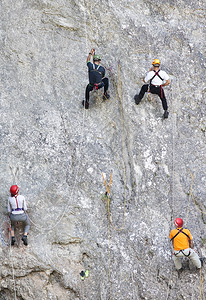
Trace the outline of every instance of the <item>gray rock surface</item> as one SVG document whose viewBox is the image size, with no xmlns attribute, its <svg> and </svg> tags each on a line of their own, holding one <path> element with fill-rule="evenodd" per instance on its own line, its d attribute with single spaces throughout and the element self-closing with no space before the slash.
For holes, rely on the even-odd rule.
<svg viewBox="0 0 206 300">
<path fill-rule="evenodd" d="M 175 271 L 171 257 L 171 247 L 168 237 L 175 217 L 182 217 L 193 235 L 196 248 L 202 256 L 206 256 L 205 153 L 205 1 L 176 1 L 133 1 L 37 0 L 2 0 L 0 4 L 1 11 L 0 42 L 0 106 L 1 116 L 0 127 L 1 175 L 0 239 L 0 299 L 86 300 L 138 300 L 205 299 L 205 266 L 200 273 L 184 259 L 184 272 L 179 274 Z M 18 227 L 16 232 L 18 244 L 11 249 L 8 245 L 7 201 L 9 188 L 13 184 L 19 184 L 21 193 L 27 198 L 32 225 L 29 237 L 29 247 L 24 247 L 21 242 L 22 227 Z M 169 120 L 162 120 L 162 109 L 160 101 L 156 95 L 149 102 L 147 95 L 137 107 L 132 99 L 141 87 L 144 76 L 154 58 L 159 58 L 165 71 L 170 75 L 171 85 L 165 89 L 170 111 Z M 102 91 L 92 92 L 90 110 L 84 111 L 81 104 L 88 81 L 86 58 L 92 46 L 102 55 L 102 64 L 106 67 L 110 83 L 111 100 L 102 102 Z M 105 195 L 105 188 L 101 172 L 105 174 L 108 185 L 112 171 L 111 199 L 109 206 Z M 79 272 L 89 269 L 89 277 L 82 281 Z"/>
</svg>

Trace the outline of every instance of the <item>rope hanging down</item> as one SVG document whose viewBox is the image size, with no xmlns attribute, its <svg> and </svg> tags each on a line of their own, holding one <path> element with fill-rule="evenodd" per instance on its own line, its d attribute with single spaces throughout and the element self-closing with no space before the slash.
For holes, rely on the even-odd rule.
<svg viewBox="0 0 206 300">
<path fill-rule="evenodd" d="M 196 209 L 203 214 L 206 214 L 206 211 L 200 208 L 199 207 L 196 200 L 195 199 L 193 193 L 193 188 L 194 176 L 190 170 L 189 170 L 192 182 L 191 181 L 191 186 L 189 195 L 192 199 Z"/>
<path fill-rule="evenodd" d="M 122 101 L 122 91 L 121 70 L 121 66 L 119 62 L 118 65 L 118 84 L 114 79 L 114 84 L 116 89 L 117 97 L 118 101 L 119 99 L 121 118 L 121 131 L 122 147 L 123 157 L 122 162 L 123 166 L 124 190 L 124 206 L 123 221 L 122 225 L 119 229 L 112 223 L 112 219 L 111 215 L 110 206 L 111 201 L 110 192 L 112 180 L 112 172 L 110 175 L 109 187 L 107 184 L 102 171 L 101 174 L 105 185 L 106 191 L 105 195 L 107 200 L 108 224 L 108 245 L 109 267 L 108 277 L 109 283 L 109 300 L 111 300 L 111 291 L 112 287 L 111 276 L 111 246 L 110 248 L 111 240 L 111 226 L 115 229 L 113 230 L 119 231 L 123 230 L 125 226 L 126 204 L 126 174 L 125 159 L 126 153 L 124 141 L 125 141 L 124 124 L 123 104 Z"/>
<path fill-rule="evenodd" d="M 60 214 L 59 218 L 51 227 L 47 228 L 46 227 L 48 226 L 41 227 L 39 226 L 28 216 L 31 222 L 37 229 L 39 231 L 42 233 L 44 233 L 52 231 L 62 220 L 65 215 L 68 215 L 68 202 L 66 202 L 64 206 L 63 212 Z M 83 141 L 84 139 L 85 120 L 86 116 L 86 111 L 87 110 L 83 109 L 83 113 L 81 129 L 80 128 L 81 136 L 80 141 L 76 148 L 80 147 L 79 148 L 79 152 L 81 153 Z M 71 198 L 73 197 L 77 182 L 79 172 L 81 161 L 82 160 L 78 159 L 77 163 L 75 179 L 71 190 L 70 197 Z M 61 112 L 63 110 L 63 106 L 60 111 L 62 122 L 63 123 L 65 139 L 67 140 L 67 132 L 65 124 L 64 119 Z"/>
<path fill-rule="evenodd" d="M 121 66 L 119 61 L 118 63 L 118 82 L 114 81 L 115 86 L 118 100 L 119 100 L 120 107 L 121 125 L 121 131 L 122 151 L 122 157 L 123 155 L 122 164 L 123 172 L 124 192 L 124 206 L 123 219 L 122 226 L 118 228 L 111 222 L 111 224 L 116 231 L 120 231 L 124 229 L 125 225 L 126 205 L 126 172 L 125 159 L 126 155 L 125 142 L 125 135 L 124 128 L 125 130 L 124 121 L 123 105 L 122 100 L 122 90 L 121 71 Z M 108 208 L 109 210 L 108 214 L 109 212 L 110 220 L 111 218 L 110 205 Z M 112 200 L 108 197 L 109 199 L 108 201 Z"/>
<path fill-rule="evenodd" d="M 191 178 L 191 183 L 189 195 L 189 199 L 187 213 L 187 217 L 188 217 L 191 199 L 192 199 L 197 210 L 201 212 L 202 214 L 206 214 L 206 212 L 199 208 L 198 205 L 197 205 L 193 195 L 193 191 L 194 177 L 193 173 L 189 170 L 189 171 Z M 205 300 L 204 289 L 204 278 L 202 274 L 202 270 L 200 267 L 200 282 L 199 293 L 200 291 L 199 295 L 198 300 Z"/>
<path fill-rule="evenodd" d="M 61 221 L 66 214 L 68 215 L 68 202 L 66 202 L 62 213 L 59 217 L 59 218 L 54 224 L 52 227 L 48 228 L 45 229 L 46 226 L 42 227 L 39 226 L 28 216 L 32 224 L 42 233 L 49 232 L 53 230 Z M 79 145 L 79 152 L 81 153 L 82 146 L 83 142 L 85 125 L 86 111 L 86 109 L 84 109 L 83 112 L 82 124 L 82 128 L 80 130 L 81 134 L 81 138 L 78 147 Z M 77 164 L 76 173 L 73 186 L 70 194 L 70 198 L 72 198 L 76 187 L 77 181 L 78 176 L 80 167 L 80 158 Z M 87 49 L 88 47 L 88 40 L 86 24 L 86 12 L 84 7 L 83 5 L 84 13 L 84 20 L 85 28 L 86 44 Z M 65 137 L 67 137 L 67 132 L 63 117 L 61 111 L 64 111 L 63 105 L 60 110 L 61 117 L 63 124 Z M 57 98 L 57 102 L 58 104 L 58 100 Z"/>
<path fill-rule="evenodd" d="M 16 300 L 16 287 L 15 274 L 14 269 L 13 258 L 14 256 L 12 255 L 11 242 L 11 232 L 9 229 L 9 259 L 11 263 L 12 269 L 12 278 L 14 286 L 14 300 Z"/>
<path fill-rule="evenodd" d="M 107 231 L 108 239 L 108 250 L 109 264 L 108 268 L 109 270 L 108 274 L 109 288 L 109 300 L 111 300 L 111 246 L 110 248 L 111 240 L 111 223 L 110 206 L 110 200 L 111 202 L 110 195 L 110 191 L 112 179 L 112 172 L 110 176 L 109 187 L 107 185 L 106 181 L 104 177 L 103 172 L 101 173 L 103 178 L 106 189 L 106 191 L 105 195 L 107 199 L 107 203 L 108 221 L 108 233 Z"/>
<path fill-rule="evenodd" d="M 204 285 L 204 278 L 202 274 L 202 269 L 200 269 L 200 293 L 198 299 L 199 300 L 205 300 Z"/>
</svg>

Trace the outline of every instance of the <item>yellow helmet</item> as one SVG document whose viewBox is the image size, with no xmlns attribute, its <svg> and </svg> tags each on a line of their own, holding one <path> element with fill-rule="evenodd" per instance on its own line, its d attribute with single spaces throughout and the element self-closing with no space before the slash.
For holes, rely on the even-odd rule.
<svg viewBox="0 0 206 300">
<path fill-rule="evenodd" d="M 156 66 L 154 65 L 160 65 L 160 60 L 158 59 L 154 59 L 152 63 L 152 65 Z"/>
</svg>

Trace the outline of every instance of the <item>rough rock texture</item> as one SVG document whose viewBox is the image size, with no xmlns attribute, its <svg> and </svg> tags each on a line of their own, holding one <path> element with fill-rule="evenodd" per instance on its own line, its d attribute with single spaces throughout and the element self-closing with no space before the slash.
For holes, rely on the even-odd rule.
<svg viewBox="0 0 206 300">
<path fill-rule="evenodd" d="M 171 247 L 168 237 L 175 217 L 181 216 L 192 233 L 199 253 L 206 256 L 205 153 L 205 30 L 205 1 L 184 0 L 160 1 L 143 0 L 135 1 L 35 0 L 2 0 L 0 4 L 1 11 L 0 42 L 0 106 L 1 196 L 0 299 L 86 300 L 136 300 L 205 299 L 205 267 L 200 274 L 186 259 L 184 263 L 185 271 L 179 275 L 175 270 L 171 258 Z M 28 247 L 24 247 L 18 237 L 22 232 L 21 226 L 17 228 L 18 245 L 11 249 L 8 245 L 7 201 L 9 188 L 11 184 L 19 184 L 21 193 L 26 197 L 32 222 Z M 155 95 L 150 102 L 146 96 L 137 107 L 132 99 L 142 85 L 142 79 L 156 57 L 161 60 L 163 69 L 171 76 L 171 86 L 165 88 L 170 114 L 168 120 L 162 120 L 162 109 L 160 100 Z M 88 80 L 85 60 L 92 46 L 102 55 L 102 64 L 106 67 L 110 83 L 111 100 L 102 102 L 102 91 L 92 93 L 90 109 L 85 112 L 81 105 Z M 112 171 L 111 200 L 109 204 L 104 194 L 106 190 L 101 173 L 105 173 L 107 185 Z M 88 268 L 90 276 L 82 282 L 79 273 Z"/>
</svg>

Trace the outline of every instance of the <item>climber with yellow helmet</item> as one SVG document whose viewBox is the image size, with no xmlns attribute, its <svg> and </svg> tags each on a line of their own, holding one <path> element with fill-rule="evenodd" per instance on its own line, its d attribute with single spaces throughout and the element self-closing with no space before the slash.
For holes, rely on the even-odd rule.
<svg viewBox="0 0 206 300">
<path fill-rule="evenodd" d="M 144 84 L 141 89 L 139 94 L 136 94 L 134 97 L 135 103 L 138 105 L 146 92 L 151 92 L 152 94 L 156 94 L 160 97 L 164 111 L 164 115 L 163 116 L 164 118 L 168 118 L 168 114 L 169 116 L 167 101 L 164 92 L 163 87 L 168 85 L 170 84 L 170 80 L 168 75 L 165 71 L 161 70 L 160 69 L 160 60 L 158 59 L 154 59 L 152 63 L 152 67 L 153 66 L 147 74 L 144 80 L 145 83 L 149 82 L 148 84 Z"/>
</svg>

